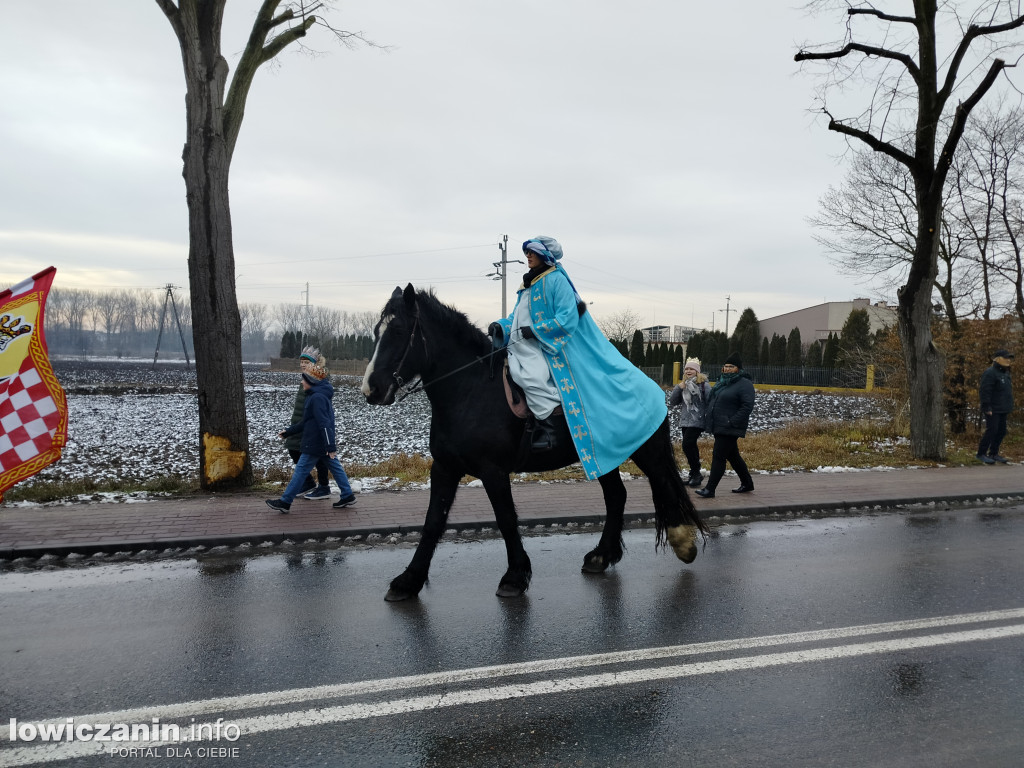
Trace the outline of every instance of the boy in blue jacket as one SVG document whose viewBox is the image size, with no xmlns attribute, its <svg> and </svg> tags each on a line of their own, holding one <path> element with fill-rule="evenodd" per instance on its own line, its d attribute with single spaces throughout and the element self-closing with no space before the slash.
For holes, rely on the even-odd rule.
<svg viewBox="0 0 1024 768">
<path fill-rule="evenodd" d="M 302 386 L 307 392 L 301 421 L 278 433 L 282 439 L 301 432 L 300 457 L 295 466 L 292 478 L 280 499 L 266 499 L 267 506 L 283 514 L 287 514 L 293 501 L 317 461 L 325 456 L 328 468 L 339 487 L 341 498 L 331 506 L 341 509 L 357 502 L 344 469 L 337 457 L 335 437 L 335 414 L 332 403 L 333 387 L 328 379 L 326 370 L 321 365 L 311 365 L 302 375 Z"/>
</svg>

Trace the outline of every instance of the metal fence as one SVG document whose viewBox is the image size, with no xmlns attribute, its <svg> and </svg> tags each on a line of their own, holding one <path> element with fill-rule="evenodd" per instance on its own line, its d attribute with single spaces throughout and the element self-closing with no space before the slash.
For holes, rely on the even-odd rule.
<svg viewBox="0 0 1024 768">
<path fill-rule="evenodd" d="M 863 389 L 867 387 L 867 372 L 866 368 L 854 369 L 819 368 L 777 366 L 752 366 L 744 368 L 756 384 L 819 387 L 833 387 Z M 721 375 L 720 371 L 708 371 L 708 377 L 715 382 Z M 873 386 L 883 386 L 883 382 L 878 381 L 877 374 Z"/>
<path fill-rule="evenodd" d="M 640 367 L 641 371 L 659 384 L 664 384 L 664 374 L 665 365 L 659 365 L 657 366 L 652 366 Z"/>
</svg>

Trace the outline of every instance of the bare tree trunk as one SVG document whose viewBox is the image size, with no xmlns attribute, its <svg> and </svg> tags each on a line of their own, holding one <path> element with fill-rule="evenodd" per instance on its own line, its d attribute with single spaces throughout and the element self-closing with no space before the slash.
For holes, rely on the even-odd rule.
<svg viewBox="0 0 1024 768">
<path fill-rule="evenodd" d="M 242 366 L 241 319 L 237 303 L 228 186 L 230 162 L 244 116 L 247 95 L 258 69 L 292 43 L 305 36 L 318 19 L 313 13 L 330 3 L 274 0 L 261 0 L 231 84 L 227 87 L 229 68 L 220 51 L 223 15 L 227 0 L 155 0 L 171 25 L 180 44 L 186 84 L 186 139 L 183 158 L 190 231 L 189 268 L 191 306 L 199 397 L 200 455 L 200 483 L 207 489 L 252 485 Z M 346 46 L 358 41 L 373 45 L 358 33 L 347 32 L 322 24 Z"/>
<path fill-rule="evenodd" d="M 932 288 L 937 272 L 938 227 L 941 205 L 925 197 L 919 204 L 920 217 L 919 222 L 918 250 L 904 286 L 899 289 L 898 315 L 898 330 L 904 354 L 912 406 L 910 413 L 910 438 L 912 454 L 917 458 L 944 460 L 946 455 L 943 407 L 944 403 L 943 380 L 945 364 L 944 354 L 934 345 L 931 328 L 932 308 Z M 920 256 L 930 248 L 932 255 L 929 259 Z"/>
<path fill-rule="evenodd" d="M 200 440 L 200 486 L 212 490 L 253 484 L 250 458 L 241 349 L 241 323 L 235 288 L 235 271 L 228 186 L 231 148 L 224 133 L 223 94 L 229 68 L 220 53 L 219 3 L 193 5 L 182 3 L 182 13 L 197 12 L 197 18 L 183 20 L 196 34 L 180 36 L 187 86 L 186 99 L 187 139 L 183 152 L 190 238 L 188 257 L 193 338 L 196 360 Z M 211 13 L 218 14 L 218 19 L 198 18 Z"/>
</svg>

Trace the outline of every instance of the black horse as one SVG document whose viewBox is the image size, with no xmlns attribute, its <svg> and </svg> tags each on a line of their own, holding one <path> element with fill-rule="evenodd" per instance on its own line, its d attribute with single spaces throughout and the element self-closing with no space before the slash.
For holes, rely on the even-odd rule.
<svg viewBox="0 0 1024 768">
<path fill-rule="evenodd" d="M 404 572 L 392 580 L 385 600 L 396 601 L 415 597 L 426 583 L 431 559 L 444 530 L 461 478 L 468 474 L 480 479 L 492 504 L 498 527 L 506 544 L 508 567 L 496 591 L 499 597 L 520 597 L 529 586 L 533 570 L 518 530 L 510 480 L 512 471 L 546 471 L 578 462 L 574 446 L 568 440 L 547 453 L 529 455 L 523 464 L 520 449 L 526 423 L 511 412 L 504 391 L 500 363 L 495 367 L 489 338 L 460 312 L 439 302 L 431 292 L 416 291 L 410 283 L 404 290 L 397 288 L 384 308 L 375 330 L 376 348 L 365 373 L 361 390 L 369 404 L 391 405 L 402 387 L 418 375 L 432 407 L 430 446 L 432 458 L 430 498 L 422 536 L 412 560 Z M 667 540 L 683 563 L 695 560 L 697 532 L 708 532 L 689 499 L 672 450 L 667 419 L 630 458 L 649 478 L 656 511 L 656 548 Z M 584 557 L 583 572 L 598 573 L 621 559 L 626 491 L 617 469 L 598 478 L 606 502 L 606 523 L 598 545 Z"/>
</svg>

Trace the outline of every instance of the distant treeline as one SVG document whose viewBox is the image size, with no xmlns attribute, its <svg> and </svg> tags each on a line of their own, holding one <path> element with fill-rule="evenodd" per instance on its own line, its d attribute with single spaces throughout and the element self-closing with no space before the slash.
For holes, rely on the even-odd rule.
<svg viewBox="0 0 1024 768">
<path fill-rule="evenodd" d="M 191 309 L 186 290 L 119 289 L 107 291 L 55 288 L 50 293 L 46 303 L 45 334 L 51 354 L 90 357 L 153 357 L 159 340 L 159 359 L 194 358 Z M 371 312 L 352 312 L 295 304 L 266 305 L 258 303 L 241 303 L 239 307 L 242 331 L 243 360 L 259 363 L 284 352 L 282 333 L 313 339 L 327 339 L 325 354 L 332 360 L 351 356 L 365 359 L 378 314 Z"/>
<path fill-rule="evenodd" d="M 373 339 L 368 336 L 361 336 L 353 334 L 332 337 L 325 340 L 314 337 L 304 336 L 300 331 L 286 331 L 281 338 L 280 358 L 298 358 L 303 347 L 311 345 L 319 349 L 322 355 L 326 357 L 328 361 L 348 359 L 369 359 L 373 351 Z"/>
</svg>

